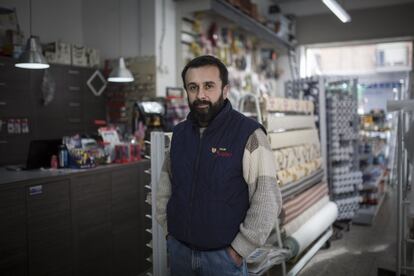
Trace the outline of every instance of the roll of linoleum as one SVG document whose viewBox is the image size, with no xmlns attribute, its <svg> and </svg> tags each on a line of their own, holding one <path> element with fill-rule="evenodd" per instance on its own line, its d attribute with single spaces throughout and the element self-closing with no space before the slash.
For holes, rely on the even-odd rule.
<svg viewBox="0 0 414 276">
<path fill-rule="evenodd" d="M 325 196 L 320 200 L 306 210 L 296 218 L 290 222 L 285 225 L 283 225 L 283 230 L 285 234 L 286 238 L 290 236 L 298 230 L 304 224 L 323 208 L 329 201 L 329 196 Z"/>
<path fill-rule="evenodd" d="M 267 123 L 267 129 L 270 131 L 283 129 L 288 130 L 296 129 L 313 128 L 315 127 L 315 119 L 313 115 L 304 116 L 292 115 L 289 115 L 285 116 L 268 116 Z"/>
<path fill-rule="evenodd" d="M 289 248 L 292 253 L 291 257 L 297 256 L 322 234 L 336 219 L 338 214 L 338 210 L 336 204 L 333 202 L 328 202 L 321 210 L 312 217 L 305 223 L 294 233 L 284 241 L 285 247 Z"/>
</svg>

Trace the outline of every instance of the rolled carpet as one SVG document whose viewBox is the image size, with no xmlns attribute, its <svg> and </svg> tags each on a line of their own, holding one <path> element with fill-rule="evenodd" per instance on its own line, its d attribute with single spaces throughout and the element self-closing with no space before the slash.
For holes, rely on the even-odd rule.
<svg viewBox="0 0 414 276">
<path fill-rule="evenodd" d="M 282 130 L 280 129 L 289 130 L 295 129 L 314 128 L 315 126 L 315 117 L 312 115 L 304 116 L 306 115 L 297 115 L 277 116 L 273 116 L 269 115 L 267 119 L 267 128 L 269 131 L 276 130 Z"/>
<path fill-rule="evenodd" d="M 286 236 L 290 236 L 295 232 L 314 215 L 326 205 L 329 201 L 329 196 L 324 196 L 323 198 L 318 201 L 293 220 L 290 222 L 284 225 L 283 226 L 284 235 Z"/>
<path fill-rule="evenodd" d="M 317 171 L 313 172 L 309 175 L 299 181 L 290 183 L 281 187 L 282 199 L 287 201 L 288 200 L 292 198 L 301 193 L 310 187 L 317 184 L 322 180 L 324 176 L 324 172 L 323 169 L 318 169 Z"/>
<path fill-rule="evenodd" d="M 323 208 L 314 215 L 304 224 L 296 231 L 290 236 L 286 238 L 284 242 L 284 246 L 290 249 L 292 253 L 291 257 L 297 256 L 301 253 L 314 241 L 325 231 L 329 228 L 336 219 L 338 214 L 338 210 L 336 204 L 333 202 L 328 202 Z"/>
<path fill-rule="evenodd" d="M 310 188 L 293 198 L 283 203 L 283 212 L 285 216 L 282 224 L 287 224 L 306 210 L 322 198 L 328 194 L 328 185 L 324 182 L 322 182 Z"/>
<path fill-rule="evenodd" d="M 270 142 L 271 147 L 273 150 L 288 147 L 298 146 L 304 144 L 304 142 L 312 144 L 319 144 L 319 139 L 317 130 L 316 128 L 312 129 L 298 130 L 273 133 L 269 133 L 268 135 Z"/>
</svg>

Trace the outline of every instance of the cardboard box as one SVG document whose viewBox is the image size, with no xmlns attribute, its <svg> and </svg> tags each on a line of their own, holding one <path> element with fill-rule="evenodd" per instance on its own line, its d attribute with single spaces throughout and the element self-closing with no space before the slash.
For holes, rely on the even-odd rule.
<svg viewBox="0 0 414 276">
<path fill-rule="evenodd" d="M 251 17 L 257 20 L 259 20 L 259 16 L 260 17 L 258 9 L 257 4 L 253 3 L 251 5 Z"/>
<path fill-rule="evenodd" d="M 87 55 L 86 47 L 73 44 L 72 43 L 71 52 L 71 57 L 72 55 L 71 61 L 72 65 L 77 66 L 84 66 L 84 67 L 88 66 L 88 62 Z"/>
<path fill-rule="evenodd" d="M 49 63 L 62 64 L 70 65 L 71 63 L 71 46 L 69 43 L 59 42 L 54 42 L 43 45 L 43 49 L 44 55 L 46 59 Z"/>
<path fill-rule="evenodd" d="M 251 0 L 241 0 L 240 3 L 240 8 L 242 11 L 250 16 L 251 14 L 251 5 L 252 5 L 250 1 Z"/>
<path fill-rule="evenodd" d="M 241 0 L 228 0 L 228 2 L 232 5 L 237 8 L 240 8 L 241 3 L 240 5 Z"/>
<path fill-rule="evenodd" d="M 88 62 L 88 66 L 90 67 L 94 67 L 98 68 L 100 65 L 100 54 L 98 49 L 88 48 L 86 48 L 86 53 Z"/>
<path fill-rule="evenodd" d="M 5 31 L 5 35 L 3 36 L 0 28 L 0 54 L 8 56 L 12 56 L 17 59 L 19 57 L 23 50 L 25 45 L 24 44 L 24 40 L 23 33 L 17 31 L 11 30 L 10 29 Z"/>
</svg>

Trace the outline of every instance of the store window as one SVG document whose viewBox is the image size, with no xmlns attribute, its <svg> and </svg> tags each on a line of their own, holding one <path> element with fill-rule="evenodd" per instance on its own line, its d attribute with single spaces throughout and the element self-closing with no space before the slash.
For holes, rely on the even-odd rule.
<svg viewBox="0 0 414 276">
<path fill-rule="evenodd" d="M 305 54 L 301 68 L 301 75 L 304 77 L 319 75 L 336 75 L 334 76 L 350 75 L 373 74 L 383 72 L 410 71 L 412 67 L 412 42 L 405 41 L 401 42 L 378 43 L 361 45 L 353 45 L 325 47 L 306 47 L 304 53 Z"/>
</svg>

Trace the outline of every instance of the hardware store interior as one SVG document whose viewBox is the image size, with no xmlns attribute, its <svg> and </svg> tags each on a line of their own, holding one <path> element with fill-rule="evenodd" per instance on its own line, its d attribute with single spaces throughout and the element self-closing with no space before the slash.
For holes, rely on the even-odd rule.
<svg viewBox="0 0 414 276">
<path fill-rule="evenodd" d="M 165 233 L 156 218 L 157 185 L 174 126 L 186 119 L 190 110 L 181 75 L 184 66 L 196 56 L 214 55 L 227 66 L 229 74 L 228 100 L 233 108 L 263 125 L 274 157 L 274 171 L 283 201 L 271 239 L 244 258 L 249 275 L 414 275 L 414 190 L 414 119 L 413 76 L 414 0 L 73 0 L 69 1 L 37 0 L 0 0 L 0 275 L 170 275 Z"/>
</svg>

